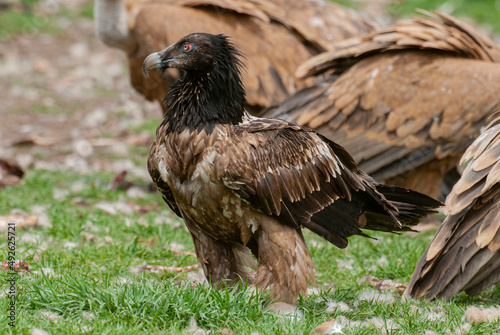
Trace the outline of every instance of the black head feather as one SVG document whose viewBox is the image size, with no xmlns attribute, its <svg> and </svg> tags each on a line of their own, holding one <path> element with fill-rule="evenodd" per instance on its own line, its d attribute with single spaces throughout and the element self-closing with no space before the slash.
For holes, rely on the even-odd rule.
<svg viewBox="0 0 500 335">
<path fill-rule="evenodd" d="M 185 128 L 211 131 L 216 124 L 236 124 L 241 122 L 244 113 L 245 91 L 241 79 L 241 72 L 243 65 L 241 61 L 242 55 L 224 34 L 215 35 L 204 33 L 194 33 L 181 38 L 178 42 L 161 51 L 148 57 L 145 62 L 145 70 L 159 67 L 163 69 L 172 67 L 180 69 L 183 73 L 179 79 L 171 87 L 165 99 L 169 111 L 162 122 L 168 124 L 167 132 L 176 131 L 181 131 Z M 153 55 L 155 60 L 150 60 Z"/>
</svg>

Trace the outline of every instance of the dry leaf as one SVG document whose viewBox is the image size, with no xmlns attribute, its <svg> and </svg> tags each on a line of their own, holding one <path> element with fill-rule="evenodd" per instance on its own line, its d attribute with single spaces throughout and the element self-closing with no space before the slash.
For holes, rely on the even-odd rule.
<svg viewBox="0 0 500 335">
<path fill-rule="evenodd" d="M 37 226 L 39 218 L 37 215 L 19 214 L 11 214 L 4 216 L 0 216 L 0 232 L 6 232 L 8 229 L 8 227 L 15 227 L 16 231 L 19 229 L 25 229 L 25 228 Z M 13 223 L 16 225 L 8 225 Z"/>
<path fill-rule="evenodd" d="M 365 276 L 367 277 L 362 277 L 358 282 L 359 285 L 366 283 L 380 291 L 397 291 L 402 294 L 406 288 L 406 284 L 399 283 L 392 280 L 386 279 L 381 280 L 373 276 Z"/>
<path fill-rule="evenodd" d="M 11 159 L 0 159 L 0 189 L 4 188 L 7 186 L 16 185 L 20 185 L 24 184 L 24 180 L 22 179 L 25 174 L 23 170 L 15 160 Z"/>
<path fill-rule="evenodd" d="M 24 272 L 28 272 L 31 273 L 28 263 L 24 261 L 15 260 L 14 262 L 13 269 L 15 272 L 19 272 L 20 274 L 24 274 Z M 3 261 L 2 264 L 2 268 L 6 271 L 11 271 L 11 269 L 8 262 L 7 261 Z"/>
<path fill-rule="evenodd" d="M 343 334 L 342 329 L 344 328 L 344 324 L 337 322 L 336 319 L 332 319 L 323 323 L 310 332 L 312 333 L 310 334 L 334 334 L 338 333 L 339 334 Z"/>
<path fill-rule="evenodd" d="M 57 142 L 58 141 L 53 138 L 48 138 L 37 135 L 33 133 L 30 133 L 27 137 L 19 139 L 12 143 L 10 144 L 13 146 L 51 146 L 57 143 Z"/>
<path fill-rule="evenodd" d="M 125 170 L 123 170 L 115 176 L 111 185 L 111 189 L 114 190 L 122 189 L 126 190 L 132 186 L 133 185 L 132 183 L 125 180 L 126 174 L 127 176 L 127 171 Z"/>
<path fill-rule="evenodd" d="M 303 313 L 295 306 L 287 303 L 281 302 L 274 302 L 268 306 L 268 310 L 278 315 L 283 316 L 290 319 L 302 319 L 303 317 Z"/>
</svg>

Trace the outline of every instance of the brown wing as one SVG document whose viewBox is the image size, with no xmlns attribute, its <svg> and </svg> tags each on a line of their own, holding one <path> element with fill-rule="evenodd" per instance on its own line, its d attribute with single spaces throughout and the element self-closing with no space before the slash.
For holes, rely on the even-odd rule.
<svg viewBox="0 0 500 335">
<path fill-rule="evenodd" d="M 356 36 L 365 35 L 375 28 L 374 23 L 370 22 L 362 15 L 353 10 L 329 1 L 307 0 L 184 0 L 178 2 L 184 6 L 199 7 L 209 6 L 232 11 L 238 13 L 253 16 L 268 24 L 278 24 L 287 28 L 289 34 L 295 35 L 315 53 L 333 49 L 336 42 Z"/>
<path fill-rule="evenodd" d="M 312 83 L 312 79 L 297 79 L 294 74 L 298 66 L 310 57 L 322 51 L 330 49 L 330 45 L 343 38 L 365 33 L 372 28 L 371 24 L 353 11 L 332 3 L 319 1 L 285 1 L 286 8 L 280 1 L 216 0 L 191 0 L 187 1 L 150 1 L 135 7 L 134 21 L 131 25 L 132 33 L 137 43 L 137 50 L 129 56 L 129 62 L 132 85 L 149 99 L 162 102 L 170 85 L 177 77 L 177 71 L 168 71 L 165 77 L 153 72 L 149 78 L 144 78 L 141 69 L 144 58 L 151 53 L 162 49 L 188 34 L 201 31 L 214 34 L 223 33 L 228 35 L 246 57 L 246 70 L 243 76 L 243 80 L 247 93 L 248 110 L 255 113 L 266 107 L 277 103 L 304 86 Z"/>
<path fill-rule="evenodd" d="M 346 8 L 338 4 L 329 1 L 307 0 L 271 0 L 273 1 L 252 0 L 252 2 L 259 4 L 264 12 L 273 20 L 288 28 L 290 32 L 298 35 L 305 45 L 308 45 L 316 51 L 325 51 L 333 50 L 336 43 L 348 38 L 365 35 L 375 29 L 374 23 L 369 21 L 361 14 L 351 9 Z"/>
<path fill-rule="evenodd" d="M 158 164 L 164 161 L 160 159 L 163 155 L 162 150 L 164 150 L 161 146 L 157 146 L 154 141 L 150 148 L 150 154 L 148 158 L 147 165 L 148 170 L 153 181 L 158 190 L 162 197 L 169 207 L 177 216 L 182 217 L 181 213 L 175 200 L 172 191 L 168 185 L 161 176 L 160 168 L 159 168 Z"/>
<path fill-rule="evenodd" d="M 298 92 L 275 108 L 267 112 L 266 116 L 277 117 L 311 127 L 327 137 L 343 145 L 352 154 L 362 169 L 378 180 L 396 183 L 438 197 L 442 176 L 457 163 L 463 152 L 477 135 L 487 116 L 500 107 L 500 65 L 490 61 L 462 57 L 462 53 L 425 50 L 417 51 L 412 45 L 406 49 L 396 43 L 401 50 L 388 53 L 378 53 L 360 60 L 337 78 L 331 78 Z"/>
<path fill-rule="evenodd" d="M 224 184 L 250 203 L 253 208 L 266 214 L 279 217 L 282 222 L 293 227 L 305 226 L 340 247 L 347 247 L 347 237 L 355 234 L 364 235 L 359 228 L 393 232 L 407 229 L 403 225 L 416 224 L 419 218 L 431 212 L 439 203 L 422 195 L 399 189 L 378 185 L 368 176 L 359 170 L 349 154 L 341 147 L 320 137 L 315 133 L 281 121 L 261 119 L 239 127 L 237 130 L 239 141 L 244 144 L 236 145 L 240 150 L 229 151 L 231 162 L 223 175 Z M 390 201 L 382 194 L 387 194 Z"/>
<path fill-rule="evenodd" d="M 341 73 L 356 63 L 370 56 L 388 52 L 418 50 L 434 51 L 448 53 L 461 57 L 487 61 L 500 61 L 500 48 L 489 38 L 476 32 L 474 28 L 458 19 L 439 12 L 434 14 L 424 11 L 420 11 L 429 16 L 425 17 L 417 17 L 411 20 L 402 21 L 393 26 L 377 30 L 366 36 L 361 36 L 335 44 L 334 50 L 312 57 L 299 67 L 297 71 L 297 76 L 304 77 L 327 72 Z"/>
<path fill-rule="evenodd" d="M 459 292 L 464 291 L 471 295 L 476 295 L 491 286 L 500 282 L 500 120 L 500 115 L 497 115 L 488 128 L 467 150 L 462 159 L 461 163 L 466 166 L 462 176 L 453 189 L 446 201 L 445 212 L 447 216 L 441 227 L 417 265 L 405 293 L 406 295 L 418 298 L 424 297 L 428 300 L 436 298 L 449 299 Z"/>
</svg>

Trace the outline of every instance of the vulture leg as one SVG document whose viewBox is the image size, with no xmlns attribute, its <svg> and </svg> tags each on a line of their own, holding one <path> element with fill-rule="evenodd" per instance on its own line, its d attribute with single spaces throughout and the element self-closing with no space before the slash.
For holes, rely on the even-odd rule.
<svg viewBox="0 0 500 335">
<path fill-rule="evenodd" d="M 299 293 L 305 296 L 309 281 L 315 284 L 314 273 L 314 265 L 310 254 L 306 246 L 301 230 L 281 224 L 263 223 L 257 232 L 258 248 L 258 269 L 256 275 L 256 286 L 262 289 L 268 288 L 271 294 L 271 299 L 294 304 L 297 300 Z"/>
<path fill-rule="evenodd" d="M 226 286 L 232 286 L 241 282 L 243 283 L 247 282 L 251 284 L 253 280 L 249 273 L 250 269 L 255 268 L 255 262 L 248 248 L 238 243 L 226 242 L 213 238 L 205 232 L 200 229 L 189 219 L 183 216 L 185 222 L 188 229 L 192 236 L 196 254 L 198 259 L 201 263 L 205 276 L 210 283 L 215 287 L 219 289 Z"/>
</svg>

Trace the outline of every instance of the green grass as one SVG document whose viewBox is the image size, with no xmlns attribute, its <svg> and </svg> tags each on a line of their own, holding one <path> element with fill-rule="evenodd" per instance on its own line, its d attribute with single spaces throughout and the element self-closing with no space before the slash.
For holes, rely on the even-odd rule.
<svg viewBox="0 0 500 335">
<path fill-rule="evenodd" d="M 94 18 L 93 9 L 93 4 L 91 1 L 90 3 L 84 4 L 80 9 L 80 14 L 81 16 L 87 18 L 92 19 Z"/>
<path fill-rule="evenodd" d="M 479 24 L 490 28 L 493 32 L 500 33 L 500 0 L 477 0 L 473 1 L 469 0 L 449 0 L 445 1 L 427 0 L 411 0 L 409 1 L 395 1 L 387 7 L 388 12 L 396 17 L 409 16 L 413 15 L 415 8 L 420 8 L 428 10 L 438 10 L 448 12 L 452 15 L 460 17 L 467 17 L 475 21 Z"/>
<path fill-rule="evenodd" d="M 60 32 L 61 30 L 57 25 L 54 16 L 44 15 L 39 15 L 26 12 L 21 12 L 10 10 L 0 11 L 0 41 L 6 40 L 10 37 L 17 34 L 25 34 L 29 35 L 42 32 L 54 34 Z"/>
<path fill-rule="evenodd" d="M 299 304 L 302 318 L 285 320 L 265 310 L 270 303 L 265 292 L 255 293 L 247 288 L 216 290 L 203 285 L 194 288 L 185 282 L 190 278 L 188 273 L 161 273 L 144 272 L 133 275 L 130 269 L 146 263 L 168 266 L 186 266 L 196 264 L 197 260 L 192 256 L 173 253 L 168 247 L 173 242 L 184 245 L 187 251 L 194 251 L 190 235 L 183 227 L 183 222 L 170 213 L 158 194 L 145 194 L 144 198 L 130 199 L 123 190 L 113 191 L 108 188 L 115 175 L 111 173 L 95 173 L 84 175 L 60 171 L 29 170 L 25 178 L 26 184 L 0 190 L 0 215 L 6 215 L 15 210 L 31 213 L 34 206 L 45 206 L 52 228 L 35 228 L 17 231 L 16 257 L 29 263 L 31 272 L 18 277 L 17 316 L 16 329 L 9 328 L 5 312 L 0 312 L 0 334 L 29 334 L 33 326 L 54 334 L 183 334 L 189 332 L 194 322 L 202 329 L 216 331 L 227 328 L 238 334 L 306 334 L 326 320 L 342 317 L 352 320 L 353 326 L 342 329 L 344 334 L 379 334 L 381 330 L 361 322 L 374 318 L 382 319 L 387 325 L 394 324 L 394 329 L 384 329 L 389 334 L 424 334 L 427 330 L 440 334 L 461 333 L 465 310 L 470 306 L 494 306 L 500 299 L 500 288 L 493 288 L 476 298 L 460 294 L 449 302 L 401 302 L 399 293 L 383 293 L 395 299 L 389 303 L 359 299 L 365 292 L 373 290 L 368 284 L 358 284 L 367 275 L 407 283 L 418 259 L 428 245 L 433 231 L 416 236 L 404 235 L 372 234 L 377 240 L 353 237 L 348 248 L 341 250 L 305 230 L 305 235 L 316 267 L 319 292 L 301 300 Z M 0 40 L 14 34 L 58 31 L 53 16 L 44 21 L 32 14 L 5 11 L 0 13 Z M 498 30 L 498 1 L 465 1 L 451 0 L 452 5 L 460 3 L 452 14 L 467 15 Z M 416 7 L 430 9 L 437 8 L 444 2 L 417 0 L 389 6 L 390 11 L 397 17 L 410 16 Z M 144 213 L 133 209 L 132 214 L 119 213 L 112 215 L 94 207 L 100 202 L 127 204 L 131 207 L 146 209 Z M 463 333 L 490 334 L 499 332 L 499 322 L 474 324 Z M 147 147 L 130 145 L 130 159 L 139 166 L 145 166 Z M 147 131 L 153 135 L 159 120 L 151 119 L 130 129 L 136 133 Z M 68 13 L 63 9 L 58 15 L 92 17 L 92 8 L 89 2 L 77 13 Z M 57 107 L 35 106 L 36 114 L 65 113 L 58 102 Z M 351 310 L 342 312 L 338 309 L 326 311 L 331 302 L 346 302 Z M 118 155 L 111 157 L 106 148 L 95 149 L 109 161 L 123 158 Z M 7 273 L 0 270 L 0 290 L 7 290 Z M 26 22 L 49 22 L 44 26 L 31 30 Z M 6 311 L 10 301 L 4 296 L 0 300 L 0 311 Z M 1 238 L 0 253 L 7 258 L 7 242 Z M 38 242 L 34 243 L 22 241 L 25 235 L 35 236 Z M 424 317 L 427 312 L 439 313 L 435 321 Z M 127 180 L 146 185 L 143 181 L 127 175 Z M 43 159 L 47 154 L 38 151 L 34 158 Z M 118 94 L 110 90 L 101 94 L 112 96 Z M 54 273 L 45 275 L 43 269 L 51 269 Z"/>
<path fill-rule="evenodd" d="M 64 109 L 56 105 L 52 106 L 43 105 L 39 104 L 36 104 L 32 106 L 32 110 L 34 113 L 43 114 L 61 114 L 70 115 L 74 114 L 74 109 Z"/>
<path fill-rule="evenodd" d="M 152 118 L 148 119 L 143 123 L 132 128 L 132 131 L 138 134 L 144 131 L 148 132 L 154 137 L 156 133 L 156 129 L 161 121 L 162 120 L 158 117 L 159 118 Z"/>
<path fill-rule="evenodd" d="M 359 300 L 360 294 L 371 289 L 367 284 L 357 284 L 362 277 L 369 275 L 406 283 L 418 258 L 425 249 L 432 232 L 416 236 L 376 234 L 378 241 L 359 237 L 351 238 L 349 247 L 342 251 L 309 232 L 305 232 L 317 270 L 318 287 L 326 288 L 300 301 L 299 308 L 303 314 L 302 319 L 293 320 L 283 319 L 265 310 L 269 302 L 265 292 L 251 293 L 248 288 L 216 290 L 203 285 L 193 288 L 189 285 L 180 285 L 188 278 L 186 273 L 157 273 L 143 272 L 136 276 L 129 269 L 145 263 L 169 266 L 185 266 L 198 263 L 193 256 L 174 254 L 168 247 L 172 241 L 186 246 L 186 250 L 194 251 L 188 232 L 180 224 L 157 224 L 166 218 L 171 222 L 182 222 L 170 214 L 157 194 L 146 194 L 145 198 L 131 200 L 127 198 L 125 192 L 109 190 L 109 185 L 115 175 L 106 173 L 80 175 L 71 173 L 29 170 L 25 185 L 6 188 L 0 192 L 0 216 L 9 213 L 14 209 L 30 213 L 33 204 L 45 206 L 53 227 L 44 229 L 38 228 L 18 231 L 16 257 L 28 261 L 32 273 L 18 276 L 17 323 L 15 332 L 8 325 L 4 314 L 0 312 L 0 333 L 17 333 L 28 334 L 32 327 L 38 327 L 52 334 L 86 333 L 95 334 L 178 334 L 187 332 L 194 321 L 202 329 L 216 331 L 227 327 L 237 334 L 290 334 L 307 333 L 326 320 L 342 316 L 358 324 L 343 329 L 344 334 L 372 334 L 380 332 L 372 325 L 361 325 L 362 321 L 377 317 L 396 327 L 390 334 L 423 334 L 427 329 L 442 334 L 455 331 L 464 323 L 463 318 L 466 308 L 471 305 L 493 305 L 500 297 L 500 290 L 491 290 L 476 298 L 459 295 L 450 302 L 400 302 L 398 293 L 389 293 L 395 300 L 389 303 Z M 149 206 L 150 211 L 144 214 L 139 213 L 110 215 L 94 206 L 101 201 L 128 203 L 132 206 Z M 471 334 L 487 334 L 498 331 L 498 322 L 472 325 Z M 352 310 L 345 312 L 337 310 L 325 312 L 330 301 L 347 303 Z M 441 311 L 438 320 L 427 320 L 420 311 Z M 24 234 L 37 235 L 38 243 L 23 243 Z M 0 271 L 2 290 L 6 289 L 7 273 Z M 0 310 L 7 310 L 9 299 L 0 299 Z M 43 275 L 42 267 L 52 269 L 53 275 Z M 53 196 L 65 191 L 65 197 L 56 201 Z M 2 241 L 0 251 L 6 256 L 6 242 Z M 85 234 L 96 235 L 94 242 L 87 240 Z M 111 237 L 113 243 L 106 243 L 106 237 Z M 65 247 L 72 242 L 73 248 Z"/>
<path fill-rule="evenodd" d="M 490 29 L 495 33 L 500 33 L 500 0 L 410 0 L 392 0 L 386 8 L 389 15 L 396 19 L 413 16 L 416 8 L 431 10 L 438 10 L 448 12 L 452 15 L 460 17 L 467 17 L 473 20 L 479 24 Z M 330 0 L 351 8 L 358 9 L 363 7 L 364 1 Z"/>
<path fill-rule="evenodd" d="M 57 2 L 58 7 L 54 7 L 53 3 L 47 3 L 46 6 L 39 10 L 36 9 L 40 2 L 39 0 L 23 0 L 24 8 L 7 9 L 0 12 L 0 41 L 4 41 L 15 35 L 25 34 L 29 36 L 38 33 L 42 33 L 57 34 L 63 32 L 59 26 L 57 21 L 59 17 L 73 18 L 78 16 L 90 19 L 93 19 L 93 1 L 82 5 L 78 10 L 73 10 L 65 7 L 64 2 Z M 54 12 L 55 8 L 59 8 L 57 12 Z"/>
</svg>

